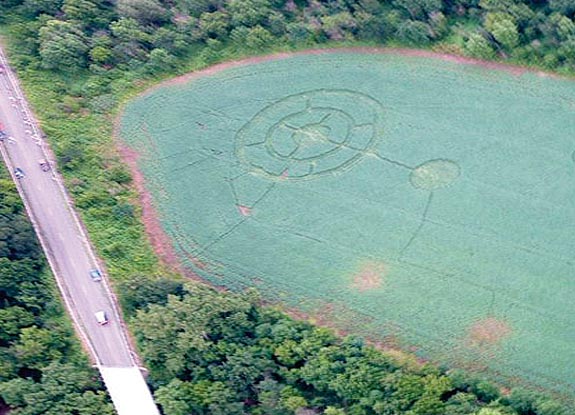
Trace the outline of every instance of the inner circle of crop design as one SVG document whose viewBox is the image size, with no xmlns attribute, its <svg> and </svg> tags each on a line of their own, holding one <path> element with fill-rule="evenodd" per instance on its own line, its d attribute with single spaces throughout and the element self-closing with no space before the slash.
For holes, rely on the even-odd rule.
<svg viewBox="0 0 575 415">
<path fill-rule="evenodd" d="M 345 171 L 359 161 L 367 154 L 373 151 L 382 134 L 383 107 L 377 100 L 359 92 L 348 90 L 322 89 L 309 91 L 285 97 L 264 108 L 239 130 L 236 136 L 236 154 L 241 163 L 249 170 L 271 180 L 305 180 Z"/>
</svg>

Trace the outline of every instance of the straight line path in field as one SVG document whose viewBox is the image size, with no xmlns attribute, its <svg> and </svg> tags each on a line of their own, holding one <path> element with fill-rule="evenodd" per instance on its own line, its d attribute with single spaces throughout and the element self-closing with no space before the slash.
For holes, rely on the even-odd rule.
<svg viewBox="0 0 575 415">
<path fill-rule="evenodd" d="M 3 51 L 0 46 L 0 124 L 8 136 L 0 145 L 0 152 L 24 202 L 27 211 L 55 277 L 68 312 L 73 321 L 75 329 L 103 377 L 119 415 L 154 415 L 159 414 L 137 364 L 138 360 L 128 341 L 127 329 L 121 318 L 115 297 L 108 284 L 106 274 L 101 282 L 94 282 L 90 277 L 90 271 L 95 268 L 102 269 L 60 176 L 55 169 L 54 157 L 38 126 L 21 91 L 18 81 L 9 66 Z M 103 310 L 108 316 L 109 324 L 99 325 L 94 314 Z M 42 171 L 39 160 L 46 160 L 51 164 L 52 170 Z M 16 178 L 15 171 L 16 167 L 22 170 L 24 177 Z M 117 380 L 130 378 L 133 382 L 118 382 Z"/>
</svg>

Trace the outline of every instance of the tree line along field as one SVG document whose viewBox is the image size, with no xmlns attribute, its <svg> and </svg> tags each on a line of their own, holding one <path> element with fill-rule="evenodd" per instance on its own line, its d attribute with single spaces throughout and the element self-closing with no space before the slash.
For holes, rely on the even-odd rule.
<svg viewBox="0 0 575 415">
<path fill-rule="evenodd" d="M 571 82 L 533 73 L 515 73 L 423 57 L 388 54 L 337 53 L 309 54 L 239 66 L 151 90 L 127 105 L 121 121 L 121 137 L 140 153 L 139 163 L 162 223 L 182 261 L 197 274 L 216 285 L 234 289 L 256 286 L 266 298 L 318 316 L 335 324 L 415 351 L 418 355 L 508 379 L 518 379 L 570 395 L 575 385 L 573 369 L 575 333 L 569 318 L 573 311 L 573 256 L 575 239 L 567 226 L 574 212 L 575 88 Z"/>
</svg>

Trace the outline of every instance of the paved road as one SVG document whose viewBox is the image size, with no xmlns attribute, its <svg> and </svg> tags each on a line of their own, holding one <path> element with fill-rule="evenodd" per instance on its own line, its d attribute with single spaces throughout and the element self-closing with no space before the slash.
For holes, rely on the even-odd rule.
<svg viewBox="0 0 575 415">
<path fill-rule="evenodd" d="M 13 73 L 5 66 L 6 62 L 0 48 L 0 63 L 4 68 L 0 74 L 0 122 L 10 138 L 0 144 L 0 150 L 10 170 L 19 167 L 24 171 L 25 177 L 17 180 L 20 184 L 19 189 L 59 284 L 65 298 L 68 311 L 72 316 L 76 327 L 90 351 L 97 365 L 112 367 L 129 367 L 135 364 L 106 282 L 93 282 L 88 274 L 90 270 L 99 267 L 79 223 L 70 206 L 59 177 L 53 170 L 46 172 L 41 170 L 38 160 L 50 157 L 47 145 L 38 136 L 39 132 L 29 114 Z M 111 321 L 106 325 L 98 325 L 94 314 L 101 310 L 105 311 Z"/>
</svg>

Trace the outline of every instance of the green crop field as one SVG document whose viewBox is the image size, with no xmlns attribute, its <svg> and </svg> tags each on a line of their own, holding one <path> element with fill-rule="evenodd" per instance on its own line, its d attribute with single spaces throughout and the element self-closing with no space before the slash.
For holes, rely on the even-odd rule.
<svg viewBox="0 0 575 415">
<path fill-rule="evenodd" d="M 184 264 L 213 284 L 234 289 L 257 287 L 265 297 L 332 322 L 337 326 L 412 350 L 422 357 L 533 384 L 570 394 L 575 390 L 575 254 L 575 83 L 532 73 L 518 74 L 429 58 L 388 54 L 335 53 L 299 56 L 238 66 L 151 90 L 128 104 L 121 120 L 121 137 L 142 156 L 138 160 L 162 223 Z"/>
</svg>

